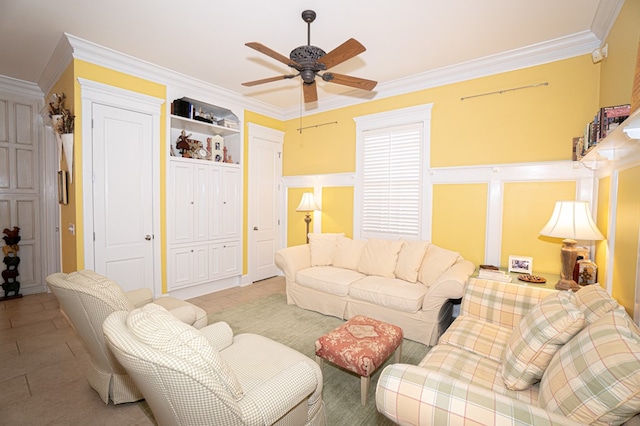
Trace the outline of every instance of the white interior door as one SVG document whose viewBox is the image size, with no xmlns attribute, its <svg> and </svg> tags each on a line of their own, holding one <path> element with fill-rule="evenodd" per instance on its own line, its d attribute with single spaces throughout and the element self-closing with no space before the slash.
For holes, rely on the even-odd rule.
<svg viewBox="0 0 640 426">
<path fill-rule="evenodd" d="M 145 287 L 153 290 L 153 242 L 152 161 L 152 115 L 94 103 L 92 108 L 93 128 L 92 148 L 93 156 L 94 248 L 95 268 L 96 272 L 105 275 L 119 283 L 125 291 Z"/>
<path fill-rule="evenodd" d="M 248 231 L 249 239 L 249 272 L 252 282 L 278 275 L 279 271 L 274 261 L 275 251 L 279 248 L 278 241 L 279 213 L 279 186 L 282 175 L 282 146 L 284 134 L 279 131 L 251 124 L 249 128 L 249 160 L 248 169 L 250 174 L 249 179 L 249 227 Z"/>
</svg>

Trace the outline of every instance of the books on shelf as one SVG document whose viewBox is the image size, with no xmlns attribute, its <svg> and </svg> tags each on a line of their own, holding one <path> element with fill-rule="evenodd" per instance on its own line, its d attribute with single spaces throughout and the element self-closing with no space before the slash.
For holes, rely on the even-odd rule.
<svg viewBox="0 0 640 426">
<path fill-rule="evenodd" d="M 585 126 L 584 133 L 583 154 L 597 144 L 609 134 L 627 118 L 629 117 L 631 110 L 630 104 L 601 107 L 594 117 L 594 120 Z"/>
<path fill-rule="evenodd" d="M 478 274 L 478 278 L 491 280 L 503 282 L 511 282 L 512 280 L 511 276 L 504 271 L 492 269 L 488 269 L 480 268 Z"/>
</svg>

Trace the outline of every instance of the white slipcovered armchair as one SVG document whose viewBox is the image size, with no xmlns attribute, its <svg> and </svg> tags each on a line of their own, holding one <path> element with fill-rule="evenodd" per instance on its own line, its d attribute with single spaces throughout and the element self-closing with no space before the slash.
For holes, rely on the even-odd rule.
<svg viewBox="0 0 640 426">
<path fill-rule="evenodd" d="M 114 354 L 141 390 L 159 425 L 297 425 L 322 426 L 325 422 L 324 404 L 322 398 L 322 374 L 317 364 L 309 358 L 286 346 L 259 335 L 241 334 L 234 337 L 230 327 L 222 321 L 197 330 L 178 321 L 160 306 L 150 304 L 130 312 L 115 312 L 106 319 L 103 326 L 106 339 Z"/>
<path fill-rule="evenodd" d="M 116 311 L 128 311 L 152 302 L 162 305 L 183 322 L 197 328 L 203 328 L 207 323 L 207 316 L 204 310 L 190 303 L 171 297 L 161 297 L 154 301 L 150 289 L 142 289 L 124 292 L 117 283 L 91 270 L 83 270 L 68 274 L 60 273 L 51 274 L 46 279 L 47 284 L 60 303 L 61 309 L 83 342 L 90 356 L 91 365 L 87 372 L 87 381 L 106 404 L 110 399 L 116 404 L 140 400 L 144 397 L 114 357 L 105 342 L 102 327 L 102 323 L 109 314 Z"/>
</svg>

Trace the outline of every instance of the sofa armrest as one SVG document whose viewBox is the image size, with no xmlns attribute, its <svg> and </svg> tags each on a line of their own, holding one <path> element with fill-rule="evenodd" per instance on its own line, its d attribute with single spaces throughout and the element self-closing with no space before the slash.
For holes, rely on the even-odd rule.
<svg viewBox="0 0 640 426">
<path fill-rule="evenodd" d="M 512 328 L 519 324 L 522 317 L 545 297 L 556 290 L 547 289 L 526 285 L 521 285 L 514 283 L 508 283 L 476 278 L 470 278 L 465 288 L 460 314 L 482 319 L 489 322 Z"/>
<path fill-rule="evenodd" d="M 465 284 L 475 269 L 475 265 L 471 262 L 467 260 L 463 260 L 454 264 L 441 275 L 436 280 L 428 289 L 424 302 L 426 303 L 429 298 L 436 298 L 444 300 L 453 299 L 458 299 L 463 296 Z M 423 310 L 425 309 L 423 302 Z"/>
<path fill-rule="evenodd" d="M 277 374 L 265 382 L 254 388 L 243 396 L 239 403 L 243 414 L 243 420 L 249 420 L 244 417 L 247 412 L 253 415 L 260 414 L 260 421 L 254 424 L 272 424 L 312 394 L 318 385 L 315 373 L 306 362 L 300 361 Z"/>
<path fill-rule="evenodd" d="M 404 364 L 391 364 L 383 370 L 377 383 L 376 394 L 376 404 L 378 411 L 399 425 L 428 425 L 469 423 L 487 425 L 499 424 L 504 425 L 538 424 L 553 425 L 577 425 L 581 424 L 566 417 L 485 389 L 421 367 Z"/>
<path fill-rule="evenodd" d="M 136 308 L 138 308 L 154 301 L 153 296 L 151 290 L 148 288 L 141 288 L 139 289 L 131 290 L 125 292 L 125 295 L 133 305 Z"/>
<path fill-rule="evenodd" d="M 300 270 L 311 267 L 310 253 L 309 244 L 293 246 L 278 250 L 275 254 L 275 263 L 284 273 L 287 282 L 295 282 L 296 273 Z"/>
<path fill-rule="evenodd" d="M 225 322 L 216 322 L 200 329 L 199 331 L 215 349 L 219 351 L 229 346 L 233 343 L 233 332 L 229 325 Z"/>
</svg>

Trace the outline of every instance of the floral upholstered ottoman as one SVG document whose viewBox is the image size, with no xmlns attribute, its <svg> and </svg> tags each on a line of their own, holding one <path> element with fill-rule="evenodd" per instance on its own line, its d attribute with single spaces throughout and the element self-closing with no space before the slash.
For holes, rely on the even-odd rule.
<svg viewBox="0 0 640 426">
<path fill-rule="evenodd" d="M 367 317 L 359 315 L 351 318 L 346 323 L 317 339 L 315 343 L 316 361 L 322 369 L 324 359 L 361 376 L 361 402 L 364 407 L 367 401 L 370 377 L 376 369 L 382 365 L 391 354 L 395 352 L 395 363 L 400 361 L 403 332 L 400 327 Z"/>
</svg>

